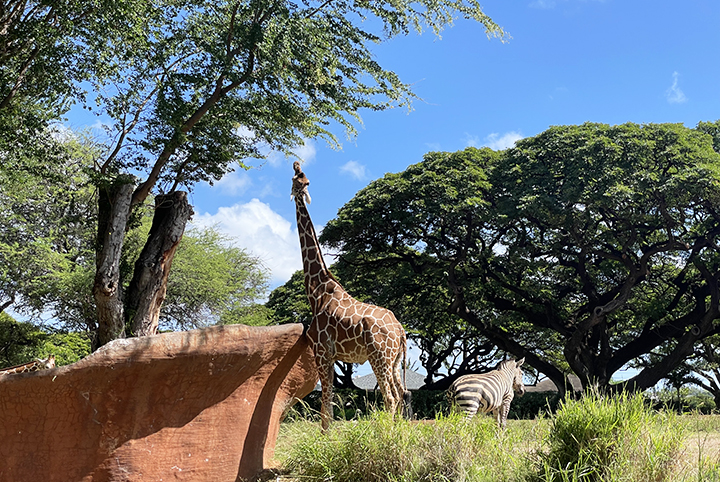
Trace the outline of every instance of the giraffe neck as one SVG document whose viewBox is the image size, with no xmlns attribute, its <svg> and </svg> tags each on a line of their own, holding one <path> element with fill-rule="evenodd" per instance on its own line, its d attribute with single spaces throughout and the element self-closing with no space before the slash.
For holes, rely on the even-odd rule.
<svg viewBox="0 0 720 482">
<path fill-rule="evenodd" d="M 53 368 L 55 367 L 55 356 L 53 355 L 46 359 L 40 359 L 36 360 L 23 364 L 10 367 L 4 369 L 0 369 L 0 375 L 5 374 L 13 374 L 30 372 Z"/>
<path fill-rule="evenodd" d="M 39 361 L 29 362 L 24 364 L 15 366 L 0 370 L 0 374 L 11 374 L 28 372 L 40 370 L 41 368 Z"/>
<path fill-rule="evenodd" d="M 296 196 L 296 213 L 299 236 L 305 276 L 305 284 L 308 296 L 313 296 L 318 286 L 331 280 L 336 282 L 335 279 L 328 269 L 324 261 L 316 233 L 302 196 Z"/>
</svg>

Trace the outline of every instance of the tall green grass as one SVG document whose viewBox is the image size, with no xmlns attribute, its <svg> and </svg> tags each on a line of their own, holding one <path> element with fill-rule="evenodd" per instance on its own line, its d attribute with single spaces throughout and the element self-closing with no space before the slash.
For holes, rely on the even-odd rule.
<svg viewBox="0 0 720 482">
<path fill-rule="evenodd" d="M 678 482 L 720 482 L 720 415 L 706 415 L 695 413 L 681 417 L 685 431 L 688 435 L 685 440 L 681 460 L 683 466 L 677 479 Z"/>
<path fill-rule="evenodd" d="M 674 421 L 677 417 L 672 413 L 656 412 L 646 406 L 640 394 L 607 396 L 591 393 L 578 400 L 566 399 L 551 421 L 551 425 L 546 443 L 548 449 L 537 454 L 538 480 L 548 482 L 640 481 L 655 482 L 670 480 L 674 464 L 680 451 L 683 434 L 682 426 Z"/>
<path fill-rule="evenodd" d="M 493 417 L 480 416 L 467 420 L 457 415 L 441 416 L 430 422 L 412 422 L 390 418 L 388 414 L 381 412 L 347 422 L 335 422 L 327 434 L 321 434 L 318 422 L 297 421 L 283 425 L 279 450 L 285 472 L 298 481 L 367 482 L 651 482 L 720 482 L 720 465 L 717 457 L 706 450 L 687 463 L 688 454 L 683 451 L 683 438 L 689 424 L 673 413 L 657 412 L 645 405 L 641 395 L 604 396 L 590 393 L 579 400 L 564 400 L 556 414 L 534 420 L 510 420 L 506 431 L 499 430 Z M 700 433 L 713 438 L 718 425 L 705 421 Z"/>
<path fill-rule="evenodd" d="M 513 448 L 525 435 L 518 425 L 517 430 L 500 433 L 493 418 L 485 417 L 468 421 L 458 415 L 439 417 L 432 423 L 418 423 L 401 420 L 392 420 L 387 413 L 376 413 L 361 420 L 333 425 L 328 434 L 322 435 L 317 427 L 307 430 L 307 425 L 295 433 L 283 435 L 294 438 L 284 465 L 287 471 L 300 480 L 317 480 L 339 482 L 391 482 L 500 481 L 520 481 L 530 468 L 529 460 Z"/>
</svg>

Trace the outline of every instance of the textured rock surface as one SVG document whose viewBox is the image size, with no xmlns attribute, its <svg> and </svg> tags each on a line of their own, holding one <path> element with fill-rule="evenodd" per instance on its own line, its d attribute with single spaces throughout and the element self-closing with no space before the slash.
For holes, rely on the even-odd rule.
<svg viewBox="0 0 720 482">
<path fill-rule="evenodd" d="M 0 481 L 22 482 L 117 481 L 166 481 L 170 480 L 230 482 L 254 477 L 272 457 L 280 419 L 295 397 L 302 397 L 313 389 L 318 377 L 312 355 L 300 325 L 255 328 L 235 325 L 115 341 L 74 365 L 28 374 L 0 376 Z"/>
</svg>

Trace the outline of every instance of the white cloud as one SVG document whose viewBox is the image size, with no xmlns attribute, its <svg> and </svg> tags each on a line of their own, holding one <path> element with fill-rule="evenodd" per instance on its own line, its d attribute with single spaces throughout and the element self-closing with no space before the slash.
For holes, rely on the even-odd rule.
<svg viewBox="0 0 720 482">
<path fill-rule="evenodd" d="M 551 9 L 555 7 L 556 6 L 556 2 L 552 0 L 536 0 L 530 3 L 530 7 L 534 8 L 545 9 Z"/>
<path fill-rule="evenodd" d="M 221 232 L 233 238 L 234 245 L 244 249 L 261 260 L 263 264 L 271 272 L 270 288 L 273 289 L 287 282 L 295 271 L 303 269 L 299 238 L 295 219 L 289 221 L 271 209 L 269 205 L 262 202 L 255 198 L 244 204 L 236 204 L 230 207 L 220 207 L 216 214 L 205 213 L 193 218 L 192 224 L 201 227 L 214 227 Z M 328 255 L 327 249 L 323 247 L 323 256 L 326 266 L 330 266 L 335 260 L 333 256 Z M 315 225 L 318 237 L 324 227 Z"/>
<path fill-rule="evenodd" d="M 311 139 L 304 139 L 302 145 L 298 146 L 291 150 L 296 156 L 300 158 L 303 165 L 306 165 L 314 160 L 316 156 L 316 149 L 314 141 Z M 288 157 L 278 152 L 274 151 L 267 154 L 267 159 L 270 164 L 275 167 L 282 166 Z"/>
<path fill-rule="evenodd" d="M 495 151 L 504 150 L 513 147 L 517 141 L 524 137 L 518 132 L 512 131 L 501 135 L 497 133 L 492 133 L 489 135 L 482 141 L 476 136 L 467 135 L 466 140 L 466 145 L 470 147 L 489 147 Z"/>
<path fill-rule="evenodd" d="M 301 160 L 302 158 L 304 165 L 314 160 L 316 155 L 316 149 L 314 141 L 310 139 L 305 139 L 303 145 L 292 150 Z"/>
<path fill-rule="evenodd" d="M 248 203 L 219 208 L 216 214 L 205 213 L 194 217 L 193 224 L 206 227 L 214 226 L 220 231 L 234 238 L 235 244 L 260 258 L 265 266 L 271 271 L 271 286 L 276 286 L 287 281 L 296 270 L 302 269 L 302 262 L 296 225 L 272 210 L 270 206 L 257 199 L 253 199 Z"/>
<path fill-rule="evenodd" d="M 90 129 L 95 130 L 106 132 L 109 127 L 110 127 L 109 124 L 105 123 L 102 120 L 98 119 L 90 126 Z"/>
<path fill-rule="evenodd" d="M 223 193 L 231 195 L 239 195 L 245 193 L 252 184 L 250 176 L 244 171 L 236 171 L 228 173 L 222 177 L 222 179 L 215 184 Z"/>
<path fill-rule="evenodd" d="M 666 98 L 669 103 L 683 103 L 687 101 L 687 98 L 683 92 L 679 87 L 679 73 L 674 71 L 672 76 L 673 80 L 671 87 L 666 90 Z"/>
<path fill-rule="evenodd" d="M 436 152 L 441 151 L 441 145 L 438 143 L 425 143 L 426 147 L 431 151 L 432 151 Z"/>
<path fill-rule="evenodd" d="M 236 129 L 235 133 L 239 137 L 250 139 L 254 139 L 256 136 L 255 132 L 253 131 L 249 128 L 245 126 L 241 126 Z"/>
<path fill-rule="evenodd" d="M 350 161 L 340 167 L 340 172 L 343 174 L 348 174 L 358 180 L 363 180 L 367 179 L 366 166 L 359 163 L 355 161 Z"/>
</svg>

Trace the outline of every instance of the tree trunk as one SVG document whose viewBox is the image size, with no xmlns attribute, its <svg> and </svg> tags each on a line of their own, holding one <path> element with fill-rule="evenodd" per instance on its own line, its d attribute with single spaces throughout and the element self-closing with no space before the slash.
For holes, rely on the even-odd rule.
<svg viewBox="0 0 720 482">
<path fill-rule="evenodd" d="M 353 364 L 344 362 L 337 362 L 335 366 L 340 370 L 340 373 L 336 372 L 334 379 L 334 386 L 337 388 L 349 388 L 356 389 L 357 387 L 354 383 L 352 378 L 353 372 Z"/>
<path fill-rule="evenodd" d="M 99 189 L 99 210 L 96 261 L 96 274 L 93 287 L 93 293 L 97 307 L 98 325 L 97 335 L 93 343 L 93 350 L 115 339 L 125 337 L 124 329 L 125 325 L 122 286 L 120 278 L 120 262 L 127 222 L 129 217 L 133 188 L 132 181 L 125 177 L 119 177 L 114 184 Z"/>
<path fill-rule="evenodd" d="M 186 224 L 193 214 L 185 192 L 177 191 L 164 195 L 158 195 L 155 200 L 156 206 L 151 229 L 146 243 L 135 265 L 133 277 L 128 290 L 127 303 L 127 324 L 134 336 L 152 335 L 157 333 L 160 310 L 165 297 L 168 278 L 175 253 L 184 232 Z"/>
</svg>

